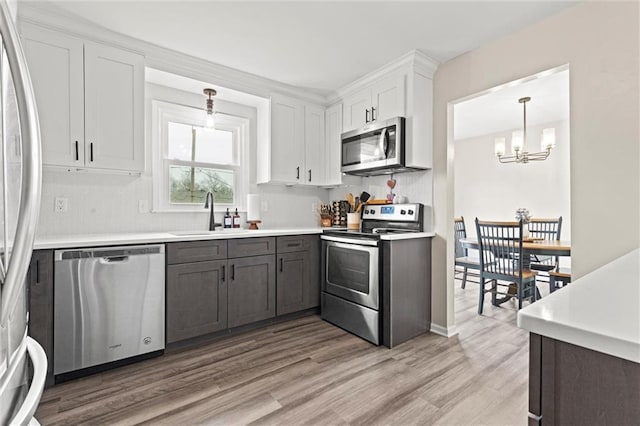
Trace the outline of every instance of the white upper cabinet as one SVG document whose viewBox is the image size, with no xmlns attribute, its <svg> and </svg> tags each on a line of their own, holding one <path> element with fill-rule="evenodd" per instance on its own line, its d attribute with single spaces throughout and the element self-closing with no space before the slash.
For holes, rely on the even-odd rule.
<svg viewBox="0 0 640 426">
<path fill-rule="evenodd" d="M 275 183 L 313 185 L 324 185 L 324 108 L 316 105 L 309 104 L 297 99 L 273 93 L 271 97 L 271 126 L 270 149 L 262 151 L 266 154 L 258 156 L 258 183 Z"/>
<path fill-rule="evenodd" d="M 41 134 L 44 163 L 65 166 L 84 166 L 84 131 L 83 42 L 77 38 L 32 26 L 23 25 L 22 39 L 36 98 Z"/>
<path fill-rule="evenodd" d="M 133 172 L 144 172 L 144 56 L 103 45 L 87 42 L 65 34 L 24 23 L 22 29 L 22 36 L 35 93 L 41 129 L 43 150 L 43 163 L 47 165 Z"/>
<path fill-rule="evenodd" d="M 324 168 L 325 150 L 325 115 L 324 108 L 310 105 L 305 105 L 305 119 L 304 123 L 305 131 L 305 184 L 312 185 L 321 185 L 325 184 L 325 172 Z"/>
<path fill-rule="evenodd" d="M 399 116 L 405 117 L 405 168 L 414 170 L 431 169 L 433 164 L 433 126 L 433 76 L 438 64 L 419 51 L 413 51 L 390 64 L 363 77 L 338 91 L 338 93 L 344 104 L 342 133 L 363 127 L 372 122 L 382 121 Z M 334 176 L 337 172 L 332 165 L 332 172 L 327 171 L 327 176 Z"/>
<path fill-rule="evenodd" d="M 383 121 L 393 117 L 405 115 L 405 75 L 403 72 L 384 77 L 377 81 L 349 95 L 344 98 L 343 132 L 345 132 L 363 127 L 367 124 L 376 121 Z"/>
<path fill-rule="evenodd" d="M 271 148 L 270 152 L 271 158 L 269 181 L 289 184 L 302 183 L 304 178 L 304 104 L 296 99 L 274 94 L 271 98 Z M 259 157 L 258 162 L 265 160 Z"/>
<path fill-rule="evenodd" d="M 144 170 L 144 60 L 142 56 L 107 46 L 93 43 L 85 43 L 85 140 L 89 148 L 89 156 L 84 157 L 95 167 L 107 169 L 117 169 L 139 171 Z"/>
<path fill-rule="evenodd" d="M 325 185 L 338 185 L 342 184 L 341 162 L 341 138 L 343 119 L 343 103 L 338 103 L 328 108 L 325 113 Z"/>
</svg>

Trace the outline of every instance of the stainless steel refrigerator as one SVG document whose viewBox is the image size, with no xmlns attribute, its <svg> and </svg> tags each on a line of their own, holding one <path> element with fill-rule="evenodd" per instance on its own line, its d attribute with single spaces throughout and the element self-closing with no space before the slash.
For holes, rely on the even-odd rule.
<svg viewBox="0 0 640 426">
<path fill-rule="evenodd" d="M 37 424 L 33 416 L 38 404 L 44 387 L 47 365 L 47 359 L 41 347 L 27 335 L 28 317 L 28 289 L 26 285 L 26 276 L 31 257 L 40 205 L 41 177 L 41 157 L 40 138 L 37 113 L 32 87 L 24 55 L 14 20 L 6 0 L 0 0 L 0 127 L 0 258 L 0 424 Z"/>
</svg>

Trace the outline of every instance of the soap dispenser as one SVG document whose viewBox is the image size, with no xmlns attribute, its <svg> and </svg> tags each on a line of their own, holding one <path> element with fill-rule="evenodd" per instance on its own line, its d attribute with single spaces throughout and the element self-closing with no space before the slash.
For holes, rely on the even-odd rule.
<svg viewBox="0 0 640 426">
<path fill-rule="evenodd" d="M 235 213 L 233 216 L 233 228 L 240 228 L 240 216 L 238 212 L 238 208 L 235 209 Z"/>
<path fill-rule="evenodd" d="M 232 228 L 232 217 L 229 211 L 229 208 L 227 208 L 224 217 L 224 228 Z"/>
</svg>

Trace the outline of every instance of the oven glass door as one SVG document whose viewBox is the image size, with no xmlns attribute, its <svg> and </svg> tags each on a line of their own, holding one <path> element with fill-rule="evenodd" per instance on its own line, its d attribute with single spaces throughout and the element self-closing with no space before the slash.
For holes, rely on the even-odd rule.
<svg viewBox="0 0 640 426">
<path fill-rule="evenodd" d="M 396 145 L 397 135 L 396 124 L 391 126 L 375 129 L 369 132 L 350 137 L 342 140 L 342 167 L 344 171 L 356 170 L 366 168 L 370 168 L 383 167 L 399 163 L 398 152 Z"/>
<path fill-rule="evenodd" d="M 323 291 L 364 306 L 377 310 L 379 306 L 379 247 L 329 241 L 323 240 L 323 247 Z"/>
</svg>

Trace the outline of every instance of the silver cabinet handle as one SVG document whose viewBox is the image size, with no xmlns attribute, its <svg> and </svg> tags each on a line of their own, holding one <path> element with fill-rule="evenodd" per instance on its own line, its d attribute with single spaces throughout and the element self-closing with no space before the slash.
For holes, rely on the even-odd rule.
<svg viewBox="0 0 640 426">
<path fill-rule="evenodd" d="M 310 168 L 308 171 L 309 178 L 308 176 L 308 181 L 311 182 L 312 180 L 312 171 Z"/>
<path fill-rule="evenodd" d="M 376 120 L 374 113 L 375 113 L 376 109 L 377 108 L 371 107 L 371 120 L 372 122 Z"/>
</svg>

